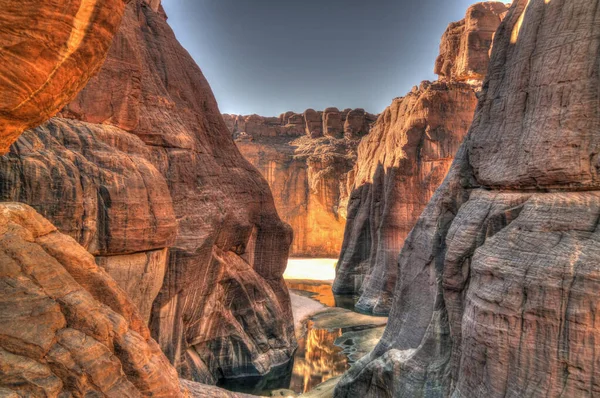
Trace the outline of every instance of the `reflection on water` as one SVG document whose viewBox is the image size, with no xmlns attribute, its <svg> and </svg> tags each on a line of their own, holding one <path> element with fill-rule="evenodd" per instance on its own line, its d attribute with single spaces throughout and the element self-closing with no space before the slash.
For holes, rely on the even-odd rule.
<svg viewBox="0 0 600 398">
<path fill-rule="evenodd" d="M 334 344 L 335 340 L 342 335 L 342 329 L 337 329 L 331 330 L 313 328 L 313 322 L 308 320 L 306 336 L 298 341 L 299 346 L 295 355 L 291 383 L 289 388 L 293 391 L 303 393 L 311 390 L 318 385 L 333 377 L 343 374 L 348 368 L 348 360 L 341 348 Z"/>
<path fill-rule="evenodd" d="M 309 280 L 294 280 L 286 280 L 287 287 L 297 294 L 309 297 L 328 307 L 338 307 L 355 311 L 355 305 L 359 297 L 350 295 L 334 295 L 331 288 L 332 284 L 328 282 Z"/>
<path fill-rule="evenodd" d="M 305 336 L 298 339 L 298 348 L 295 353 L 292 363 L 274 370 L 268 376 L 220 381 L 219 385 L 229 390 L 263 396 L 270 396 L 274 390 L 283 389 L 288 389 L 298 393 L 307 392 L 329 379 L 342 374 L 349 368 L 349 361 L 341 347 L 335 345 L 335 341 L 348 329 L 320 329 L 314 328 L 313 321 L 307 321 Z M 284 277 L 289 288 L 296 293 L 309 297 L 329 307 L 340 307 L 354 310 L 355 298 L 351 296 L 335 296 L 331 289 L 332 284 L 335 274 L 336 259 L 289 259 L 288 264 Z"/>
</svg>

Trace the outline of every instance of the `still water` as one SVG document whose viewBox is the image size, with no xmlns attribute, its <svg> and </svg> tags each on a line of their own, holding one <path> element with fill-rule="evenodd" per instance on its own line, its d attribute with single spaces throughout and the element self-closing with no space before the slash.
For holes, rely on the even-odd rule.
<svg viewBox="0 0 600 398">
<path fill-rule="evenodd" d="M 298 341 L 298 347 L 293 358 L 293 362 L 282 368 L 275 370 L 265 377 L 236 380 L 228 380 L 220 383 L 221 386 L 233 391 L 249 393 L 262 396 L 269 396 L 278 389 L 287 389 L 299 393 L 308 392 L 318 385 L 333 377 L 343 374 L 349 367 L 351 362 L 336 341 L 350 328 L 340 329 L 324 329 L 314 328 L 314 323 L 309 320 L 306 325 L 306 331 Z M 335 276 L 336 259 L 290 259 L 284 277 L 289 288 L 295 293 L 309 297 L 328 307 L 341 307 L 349 309 L 354 309 L 354 298 L 335 296 L 331 291 L 332 282 Z"/>
</svg>

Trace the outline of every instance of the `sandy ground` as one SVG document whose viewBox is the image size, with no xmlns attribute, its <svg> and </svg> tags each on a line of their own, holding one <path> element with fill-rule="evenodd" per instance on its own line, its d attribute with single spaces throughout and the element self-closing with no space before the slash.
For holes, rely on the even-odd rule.
<svg viewBox="0 0 600 398">
<path fill-rule="evenodd" d="M 297 336 L 303 332 L 305 320 L 310 317 L 326 309 L 326 307 L 318 302 L 307 297 L 296 294 L 297 293 L 290 292 L 290 295 L 295 328 Z"/>
</svg>

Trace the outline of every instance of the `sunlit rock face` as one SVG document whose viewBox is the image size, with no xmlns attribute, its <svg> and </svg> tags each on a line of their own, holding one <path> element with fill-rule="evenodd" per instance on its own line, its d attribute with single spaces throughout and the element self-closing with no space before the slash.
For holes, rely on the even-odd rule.
<svg viewBox="0 0 600 398">
<path fill-rule="evenodd" d="M 342 329 L 333 329 L 333 330 L 314 328 L 311 321 L 309 321 L 307 335 L 299 341 L 299 355 L 295 358 L 291 383 L 291 388 L 295 391 L 308 392 L 318 385 L 333 377 L 339 376 L 345 372 L 348 367 L 348 360 L 342 349 L 334 344 L 336 339 L 342 336 Z"/>
<path fill-rule="evenodd" d="M 303 114 L 288 112 L 277 118 L 267 118 L 255 115 L 246 116 L 224 115 L 225 121 L 242 153 L 261 173 L 267 180 L 273 193 L 277 210 L 282 219 L 291 225 L 294 232 L 291 255 L 296 256 L 335 257 L 339 254 L 346 220 L 346 207 L 348 196 L 348 187 L 352 182 L 352 170 L 356 160 L 356 149 L 360 140 L 369 130 L 376 117 L 360 109 L 340 111 L 336 108 L 328 108 L 322 112 L 308 110 Z"/>
<path fill-rule="evenodd" d="M 0 0 L 0 69 L 0 154 L 6 153 L 9 147 L 24 130 L 38 125 L 55 114 L 81 90 L 101 66 L 119 25 L 125 5 L 129 0 L 27 1 Z"/>
<path fill-rule="evenodd" d="M 457 150 L 468 130 L 477 103 L 475 91 L 481 84 L 472 73 L 467 77 L 452 73 L 435 82 L 424 82 L 405 96 L 397 99 L 382 113 L 368 135 L 362 140 L 358 148 L 358 159 L 352 172 L 354 179 L 347 210 L 347 222 L 333 289 L 337 294 L 361 294 L 356 306 L 363 311 L 371 311 L 378 314 L 387 314 L 390 310 L 397 277 L 397 257 L 410 231 L 435 191 L 445 178 Z M 442 38 L 441 58 L 449 58 L 446 47 L 455 42 L 467 44 L 457 45 L 451 61 L 457 64 L 473 65 L 486 64 L 492 35 L 506 11 L 504 3 L 492 2 L 471 6 L 464 21 L 451 25 Z M 456 34 L 456 25 L 461 27 Z"/>
<path fill-rule="evenodd" d="M 464 19 L 449 25 L 441 40 L 440 53 L 435 64 L 435 72 L 442 79 L 475 83 L 481 82 L 485 76 L 488 68 L 490 47 L 495 33 L 502 18 L 506 15 L 508 8 L 504 3 L 491 1 L 474 4 L 468 9 Z"/>
<path fill-rule="evenodd" d="M 291 241 L 291 230 L 277 215 L 267 183 L 239 153 L 223 121 L 209 86 L 198 67 L 176 40 L 166 21 L 160 2 L 136 0 L 127 6 L 121 27 L 101 71 L 60 115 L 25 133 L 0 160 L 0 197 L 4 200 L 18 200 L 28 203 L 85 247 L 130 296 L 149 323 L 152 335 L 183 377 L 211 383 L 218 378 L 251 374 L 263 374 L 290 358 L 295 347 L 292 317 L 287 289 L 282 278 Z"/>
<path fill-rule="evenodd" d="M 600 39 L 600 16 L 597 2 L 585 0 L 516 0 L 496 33 L 489 69 L 471 129 L 448 174 L 407 239 L 399 258 L 399 277 L 388 325 L 379 346 L 350 370 L 337 386 L 336 397 L 377 396 L 484 397 L 561 396 L 567 397 L 596 396 L 600 390 L 597 342 L 600 337 L 598 310 L 600 188 L 598 184 L 596 164 L 600 119 L 598 106 Z"/>
<path fill-rule="evenodd" d="M 29 206 L 17 203 L 0 203 L 0 337 L 0 395 L 8 397 L 111 396 L 133 397 L 152 396 L 168 398 L 182 396 L 176 372 L 153 339 L 146 325 L 125 293 L 103 269 L 95 264 L 94 257 L 71 238 L 58 232 L 56 228 Z"/>
</svg>

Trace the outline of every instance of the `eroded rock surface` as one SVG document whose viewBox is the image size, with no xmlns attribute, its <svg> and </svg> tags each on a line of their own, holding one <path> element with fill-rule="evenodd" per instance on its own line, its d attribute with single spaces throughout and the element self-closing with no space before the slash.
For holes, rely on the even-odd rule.
<svg viewBox="0 0 600 398">
<path fill-rule="evenodd" d="M 6 153 L 9 147 L 24 130 L 38 125 L 54 115 L 80 91 L 101 66 L 119 25 L 125 4 L 130 0 L 26 1 L 0 0 L 0 65 L 0 92 L 0 154 Z"/>
<path fill-rule="evenodd" d="M 336 396 L 520 397 L 525 396 L 577 397 L 598 395 L 600 388 L 599 356 L 595 347 L 599 337 L 598 312 L 600 190 L 597 182 L 595 165 L 600 118 L 598 105 L 600 40 L 600 2 L 586 0 L 518 0 L 513 3 L 494 40 L 490 67 L 471 129 L 448 174 L 407 239 L 399 258 L 399 277 L 394 296 L 394 304 L 384 336 L 373 352 L 353 367 L 337 386 Z"/>
<path fill-rule="evenodd" d="M 147 327 L 126 295 L 106 272 L 95 264 L 94 257 L 71 238 L 58 232 L 54 226 L 28 206 L 17 203 L 0 203 L 0 389 L 3 396 L 51 397 L 64 396 L 117 396 L 138 397 L 143 396 L 172 397 L 182 396 L 176 372 L 153 339 Z"/>
<path fill-rule="evenodd" d="M 440 53 L 436 61 L 434 71 L 443 79 L 454 81 L 468 82 L 477 84 L 483 80 L 487 72 L 489 61 L 489 54 L 494 34 L 508 9 L 503 2 L 488 1 L 475 4 L 469 8 L 463 20 L 450 24 L 442 37 L 440 48 Z"/>
<path fill-rule="evenodd" d="M 354 180 L 348 205 L 348 219 L 333 289 L 338 294 L 361 294 L 357 306 L 360 310 L 383 314 L 389 313 L 397 277 L 397 257 L 407 236 L 430 199 L 447 174 L 455 154 L 470 125 L 476 105 L 475 91 L 481 84 L 473 70 L 482 70 L 488 63 L 488 52 L 492 36 L 507 8 L 503 3 L 489 2 L 470 7 L 464 20 L 450 25 L 443 37 L 436 72 L 441 74 L 441 80 L 433 83 L 424 82 L 405 96 L 397 99 L 382 113 L 368 135 L 361 142 L 358 149 L 358 159 L 353 171 Z M 440 59 L 460 66 L 440 67 Z"/>
<path fill-rule="evenodd" d="M 261 173 L 267 180 L 273 193 L 277 210 L 282 219 L 291 225 L 294 232 L 291 256 L 337 257 L 341 246 L 346 217 L 346 206 L 348 198 L 348 189 L 353 177 L 351 171 L 356 161 L 356 149 L 360 140 L 369 130 L 376 117 L 360 109 L 340 111 L 336 108 L 328 108 L 322 112 L 308 110 L 303 114 L 288 112 L 277 118 L 268 118 L 255 115 L 246 116 L 224 115 L 225 121 L 242 153 Z"/>
<path fill-rule="evenodd" d="M 4 200 L 16 200 L 28 203 L 86 248 L 131 297 L 150 326 L 152 335 L 183 377 L 211 383 L 222 377 L 263 374 L 289 359 L 295 347 L 292 317 L 288 293 L 282 278 L 291 239 L 291 230 L 277 215 L 267 183 L 238 151 L 224 123 L 207 82 L 187 52 L 179 45 L 167 23 L 159 1 L 135 0 L 127 6 L 121 27 L 101 71 L 60 115 L 25 133 L 0 160 L 0 197 Z"/>
</svg>

